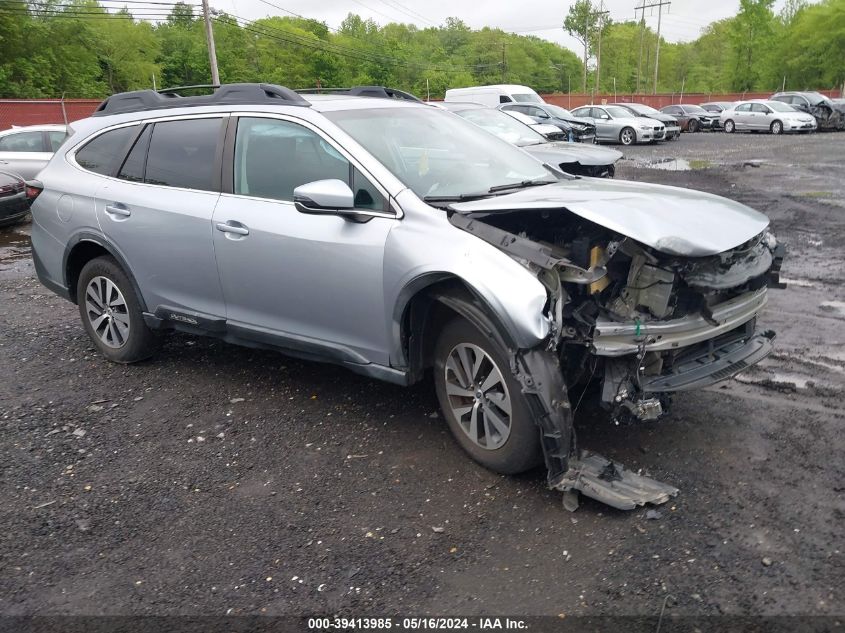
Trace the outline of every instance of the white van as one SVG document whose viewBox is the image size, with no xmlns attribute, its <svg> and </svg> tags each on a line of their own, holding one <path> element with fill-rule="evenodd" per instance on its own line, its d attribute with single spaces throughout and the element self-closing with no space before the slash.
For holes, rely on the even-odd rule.
<svg viewBox="0 0 845 633">
<path fill-rule="evenodd" d="M 450 89 L 445 92 L 445 102 L 473 102 L 497 108 L 500 104 L 515 102 L 544 103 L 543 99 L 532 89 L 526 86 L 507 84 L 493 85 Z"/>
</svg>

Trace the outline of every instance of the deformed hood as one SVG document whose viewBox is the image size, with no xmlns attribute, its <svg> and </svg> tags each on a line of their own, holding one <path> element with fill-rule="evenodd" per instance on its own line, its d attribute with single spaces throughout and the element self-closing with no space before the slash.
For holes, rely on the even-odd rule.
<svg viewBox="0 0 845 633">
<path fill-rule="evenodd" d="M 522 148 L 536 158 L 556 167 L 562 163 L 576 163 L 586 166 L 599 166 L 612 165 L 622 157 L 622 153 L 616 150 L 601 147 L 590 144 L 562 142 L 550 142 L 526 146 Z"/>
<path fill-rule="evenodd" d="M 766 216 L 742 204 L 719 196 L 688 189 L 627 181 L 599 179 L 575 179 L 544 186 L 524 189 L 512 194 L 450 205 L 451 209 L 462 214 L 477 214 L 544 209 L 565 209 L 583 218 L 665 253 L 679 256 L 698 257 L 713 255 L 735 248 L 762 232 L 770 223 Z"/>
</svg>

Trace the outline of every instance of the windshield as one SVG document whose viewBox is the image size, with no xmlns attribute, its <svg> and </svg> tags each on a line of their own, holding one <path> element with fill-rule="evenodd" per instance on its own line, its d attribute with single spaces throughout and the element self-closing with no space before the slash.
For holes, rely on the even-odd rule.
<svg viewBox="0 0 845 633">
<path fill-rule="evenodd" d="M 708 112 L 699 106 L 695 105 L 691 105 L 687 106 L 683 106 L 683 110 L 688 113 L 706 113 Z"/>
<path fill-rule="evenodd" d="M 353 138 L 417 195 L 422 198 L 430 196 L 455 196 L 485 193 L 492 187 L 511 185 L 538 179 L 553 180 L 557 178 L 539 162 L 519 149 L 457 116 L 439 109 L 421 106 L 373 108 L 326 112 L 327 117 Z"/>
<path fill-rule="evenodd" d="M 455 113 L 489 132 L 510 143 L 520 146 L 534 145 L 545 142 L 545 138 L 540 134 L 512 116 L 501 111 L 488 108 L 478 108 L 480 109 L 462 110 Z"/>
<path fill-rule="evenodd" d="M 809 92 L 803 93 L 813 105 L 829 101 L 828 97 L 818 92 L 811 91 Z"/>
<path fill-rule="evenodd" d="M 629 118 L 632 116 L 630 112 L 624 108 L 617 106 L 609 106 L 604 109 L 613 117 L 616 118 Z"/>
<path fill-rule="evenodd" d="M 767 101 L 765 104 L 773 110 L 779 112 L 794 112 L 797 110 L 790 105 L 781 102 L 775 101 Z"/>
<path fill-rule="evenodd" d="M 559 106 L 546 104 L 546 110 L 554 115 L 561 118 L 570 118 L 573 116 L 571 112 L 564 108 Z"/>
<path fill-rule="evenodd" d="M 533 103 L 543 103 L 542 99 L 535 93 L 515 93 L 511 95 L 516 102 Z"/>
<path fill-rule="evenodd" d="M 660 112 L 654 108 L 643 104 L 626 104 L 628 108 L 629 108 L 640 114 L 660 114 Z"/>
</svg>

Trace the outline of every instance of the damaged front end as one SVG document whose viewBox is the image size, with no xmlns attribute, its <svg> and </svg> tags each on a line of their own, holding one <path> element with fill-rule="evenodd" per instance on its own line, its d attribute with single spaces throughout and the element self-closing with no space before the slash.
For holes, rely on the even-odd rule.
<svg viewBox="0 0 845 633">
<path fill-rule="evenodd" d="M 778 277 L 784 250 L 766 228 L 739 246 L 713 255 L 693 256 L 675 254 L 682 248 L 656 249 L 563 208 L 499 210 L 491 211 L 463 209 L 450 214 L 450 223 L 500 248 L 535 273 L 549 293 L 545 313 L 551 332 L 541 347 L 515 351 L 512 370 L 532 404 L 534 417 L 541 429 L 550 487 L 563 491 L 566 508 L 577 508 L 577 491 L 624 510 L 648 503 L 662 503 L 678 493 L 677 489 L 625 470 L 620 464 L 578 449 L 572 425 L 573 413 L 567 393 L 576 388 L 585 394 L 590 383 L 600 382 L 599 401 L 616 423 L 658 419 L 667 411 L 672 393 L 708 386 L 732 376 L 759 361 L 771 352 L 774 332 L 756 330 L 756 317 L 765 305 L 767 287 L 782 287 Z"/>
</svg>

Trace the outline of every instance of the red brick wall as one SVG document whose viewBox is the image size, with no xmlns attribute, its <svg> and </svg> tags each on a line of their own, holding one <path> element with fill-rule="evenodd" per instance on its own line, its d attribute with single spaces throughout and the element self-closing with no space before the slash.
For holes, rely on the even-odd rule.
<svg viewBox="0 0 845 633">
<path fill-rule="evenodd" d="M 22 126 L 27 125 L 57 123 L 63 123 L 64 119 L 61 100 L 55 99 L 21 100 L 13 99 L 0 99 L 0 130 L 5 130 L 14 125 Z M 90 116 L 102 100 L 99 99 L 65 99 L 64 108 L 69 122 Z"/>
</svg>

